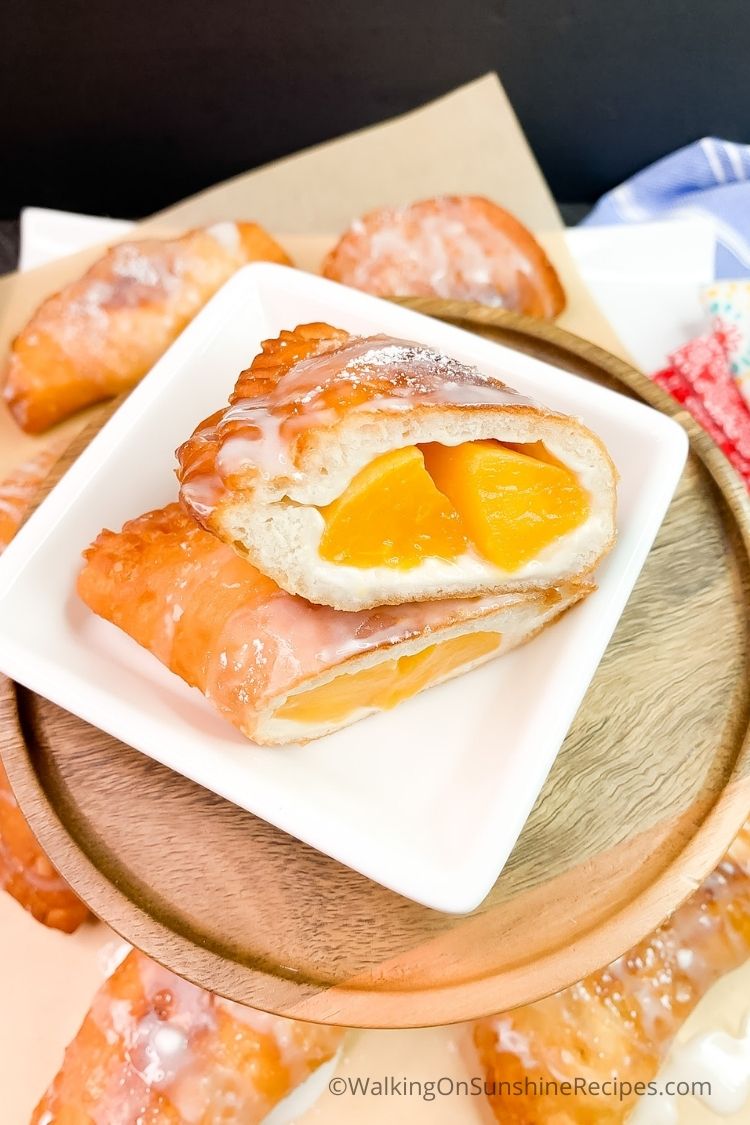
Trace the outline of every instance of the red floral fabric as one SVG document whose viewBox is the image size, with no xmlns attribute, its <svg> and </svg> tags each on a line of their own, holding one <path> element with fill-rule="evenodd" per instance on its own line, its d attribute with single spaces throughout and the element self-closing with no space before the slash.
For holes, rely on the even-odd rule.
<svg viewBox="0 0 750 1125">
<path fill-rule="evenodd" d="M 730 365 L 730 352 L 732 344 L 729 331 L 721 325 L 711 333 L 694 339 L 670 355 L 667 365 L 652 376 L 653 380 L 674 397 L 707 431 L 742 477 L 746 485 L 750 490 L 750 411 L 736 384 Z"/>
</svg>

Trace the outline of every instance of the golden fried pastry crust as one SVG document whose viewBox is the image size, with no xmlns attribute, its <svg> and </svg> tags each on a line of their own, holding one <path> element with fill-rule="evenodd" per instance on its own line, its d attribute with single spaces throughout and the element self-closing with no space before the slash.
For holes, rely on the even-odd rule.
<svg viewBox="0 0 750 1125">
<path fill-rule="evenodd" d="M 326 277 L 380 296 L 435 296 L 503 307 L 532 316 L 554 319 L 565 307 L 565 295 L 555 269 L 537 240 L 512 214 L 485 198 L 472 196 L 448 196 L 420 201 L 404 207 L 387 207 L 375 210 L 354 222 L 327 257 L 322 268 Z"/>
<path fill-rule="evenodd" d="M 18 806 L 5 771 L 0 763 L 0 885 L 40 922 L 49 927 L 71 933 L 88 917 L 88 910 L 58 874 L 42 850 Z"/>
<path fill-rule="evenodd" d="M 99 991 L 77 1035 L 67 1049 L 62 1068 L 32 1115 L 32 1125 L 81 1125 L 125 1123 L 129 1125 L 256 1125 L 290 1092 L 337 1052 L 345 1033 L 339 1028 L 313 1025 L 264 1014 L 217 997 L 185 981 L 134 950 Z"/>
<path fill-rule="evenodd" d="M 223 222 L 170 240 L 149 239 L 116 244 L 79 279 L 45 301 L 13 342 L 5 376 L 4 398 L 17 422 L 26 432 L 39 433 L 82 408 L 127 391 L 145 374 L 206 302 L 242 266 L 256 259 L 291 264 L 283 249 L 260 227 L 253 223 Z"/>
<path fill-rule="evenodd" d="M 503 653 L 525 641 L 591 590 L 582 584 L 529 596 L 431 602 L 345 613 L 287 594 L 229 547 L 197 525 L 178 504 L 174 504 L 129 521 L 119 533 L 104 530 L 89 550 L 78 583 L 79 594 L 91 609 L 126 632 L 190 685 L 197 687 L 225 718 L 258 743 L 275 744 L 309 740 L 364 716 L 360 709 L 326 711 L 312 716 L 289 715 L 285 707 L 301 693 L 324 685 L 341 672 L 354 673 L 468 633 L 489 631 L 501 635 Z M 484 656 L 487 660 L 496 653 L 490 648 Z"/>
<path fill-rule="evenodd" d="M 484 1067 L 489 1097 L 498 1122 L 508 1125 L 617 1125 L 627 1120 L 637 1097 L 634 1093 L 621 1099 L 611 1080 L 646 1083 L 654 1079 L 678 1029 L 715 980 L 739 966 L 750 954 L 750 825 L 748 821 L 721 864 L 690 899 L 655 932 L 604 970 L 549 998 L 476 1024 L 475 1039 Z M 610 1084 L 601 1091 L 561 1092 L 554 1084 L 576 1079 Z M 524 1092 L 526 1080 L 549 1084 L 544 1092 Z"/>
<path fill-rule="evenodd" d="M 34 456 L 9 473 L 0 483 L 0 554 L 12 539 L 35 500 L 44 481 L 66 447 L 67 440 L 57 440 L 42 449 Z"/>
</svg>

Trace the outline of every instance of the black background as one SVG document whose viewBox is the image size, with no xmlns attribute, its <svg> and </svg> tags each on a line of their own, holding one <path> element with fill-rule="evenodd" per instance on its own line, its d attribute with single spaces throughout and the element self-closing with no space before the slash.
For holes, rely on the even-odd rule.
<svg viewBox="0 0 750 1125">
<path fill-rule="evenodd" d="M 750 140 L 750 6 L 746 0 L 375 0 L 213 1 L 133 0 L 129 3 L 35 0 L 0 0 L 0 152 L 0 217 L 12 217 L 23 204 L 36 204 L 126 216 L 143 215 L 229 175 L 415 106 L 491 69 L 498 70 L 558 200 L 587 201 L 664 152 L 710 132 L 736 140 Z"/>
</svg>

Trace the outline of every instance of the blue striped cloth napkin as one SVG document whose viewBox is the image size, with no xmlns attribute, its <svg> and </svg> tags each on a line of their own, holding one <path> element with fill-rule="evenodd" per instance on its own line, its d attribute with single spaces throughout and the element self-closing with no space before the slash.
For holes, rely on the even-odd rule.
<svg viewBox="0 0 750 1125">
<path fill-rule="evenodd" d="M 582 225 L 610 225 L 662 219 L 702 216 L 712 221 L 716 236 L 715 275 L 717 279 L 750 277 L 750 146 L 710 137 L 706 137 L 657 161 L 602 197 Z"/>
</svg>

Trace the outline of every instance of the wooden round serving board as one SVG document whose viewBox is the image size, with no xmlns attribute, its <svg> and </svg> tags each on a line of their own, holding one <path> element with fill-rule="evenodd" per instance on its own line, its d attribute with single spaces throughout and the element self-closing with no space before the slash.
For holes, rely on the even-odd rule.
<svg viewBox="0 0 750 1125">
<path fill-rule="evenodd" d="M 678 418 L 690 435 L 693 453 L 652 553 L 558 759 L 507 866 L 484 905 L 465 919 L 443 915 L 405 901 L 14 684 L 3 683 L 0 720 L 2 755 L 23 808 L 53 861 L 90 906 L 124 937 L 188 979 L 236 1000 L 284 1015 L 353 1026 L 405 1027 L 461 1021 L 528 1002 L 566 985 L 623 953 L 685 899 L 716 863 L 750 810 L 749 544 L 750 508 L 744 489 L 712 442 L 672 400 L 626 363 L 551 325 L 476 306 L 422 299 L 409 304 L 638 397 Z"/>
</svg>

